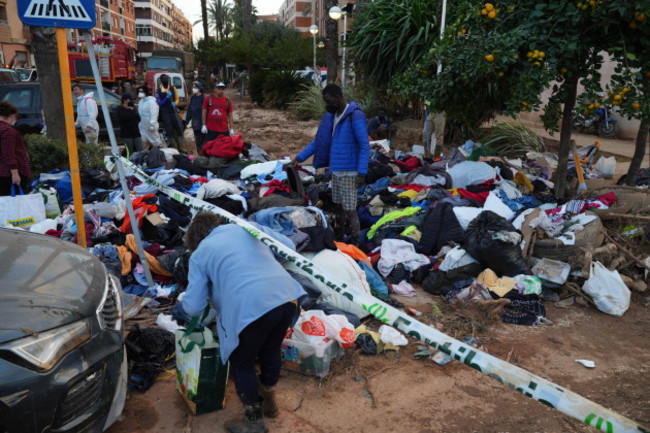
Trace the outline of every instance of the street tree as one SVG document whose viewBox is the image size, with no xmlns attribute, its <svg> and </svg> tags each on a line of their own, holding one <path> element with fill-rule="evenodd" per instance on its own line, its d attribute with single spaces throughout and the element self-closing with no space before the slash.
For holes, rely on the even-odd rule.
<svg viewBox="0 0 650 433">
<path fill-rule="evenodd" d="M 47 132 L 49 138 L 67 141 L 65 119 L 62 114 L 64 111 L 62 95 L 61 77 L 57 47 L 56 29 L 49 27 L 35 27 L 31 26 L 30 30 L 32 41 L 32 48 L 39 73 L 42 106 Z M 71 89 L 65 89 L 65 91 L 71 92 Z"/>
<path fill-rule="evenodd" d="M 560 129 L 559 159 L 554 181 L 556 196 L 562 197 L 565 190 L 573 114 L 579 83 L 586 89 L 586 93 L 597 94 L 601 92 L 599 69 L 604 61 L 603 50 L 611 44 L 612 36 L 604 33 L 600 15 L 592 12 L 603 4 L 601 0 L 590 0 L 586 5 L 580 0 L 548 0 L 544 2 L 530 0 L 486 2 L 477 6 L 474 2 L 466 0 L 450 5 L 451 15 L 460 17 L 451 21 L 443 39 L 435 43 L 431 50 L 405 73 L 393 80 L 393 87 L 403 95 L 425 97 L 435 111 L 446 111 L 449 121 L 465 125 L 471 130 L 499 112 L 514 116 L 521 111 L 541 111 L 545 128 L 553 133 Z M 547 103 L 541 100 L 542 91 L 550 87 L 551 95 Z M 609 0 L 622 8 L 629 0 Z M 436 74 L 439 63 L 443 72 Z"/>
<path fill-rule="evenodd" d="M 612 77 L 605 100 L 615 106 L 619 113 L 629 119 L 634 118 L 641 121 L 637 132 L 634 155 L 631 161 L 625 180 L 627 185 L 634 186 L 648 146 L 648 135 L 650 127 L 650 49 L 650 23 L 648 22 L 650 13 L 650 0 L 628 2 L 627 7 L 614 3 L 603 4 L 595 10 L 603 24 L 603 32 L 611 35 L 611 43 L 607 50 L 612 57 L 618 64 Z M 580 108 L 590 110 L 589 106 Z"/>
<path fill-rule="evenodd" d="M 334 20 L 329 17 L 329 10 L 334 6 L 338 5 L 338 0 L 324 0 L 322 4 L 324 9 L 322 12 L 325 17 L 325 45 L 326 55 L 327 77 L 328 83 L 336 83 L 338 72 L 339 63 L 338 58 L 339 39 L 338 32 L 338 21 Z"/>
</svg>

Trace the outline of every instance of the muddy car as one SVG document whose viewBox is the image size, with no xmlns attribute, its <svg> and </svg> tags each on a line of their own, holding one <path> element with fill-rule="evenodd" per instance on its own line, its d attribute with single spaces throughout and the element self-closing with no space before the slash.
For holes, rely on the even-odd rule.
<svg viewBox="0 0 650 433">
<path fill-rule="evenodd" d="M 127 374 L 119 280 L 108 275 L 102 263 L 91 254 L 77 245 L 48 236 L 29 233 L 21 230 L 0 229 L 0 345 L 0 432 L 101 432 L 120 416 L 125 401 Z"/>
</svg>

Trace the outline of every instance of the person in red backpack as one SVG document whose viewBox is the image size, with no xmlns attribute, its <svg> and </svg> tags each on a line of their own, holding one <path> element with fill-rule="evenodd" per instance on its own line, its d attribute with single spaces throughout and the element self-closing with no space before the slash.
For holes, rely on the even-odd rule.
<svg viewBox="0 0 650 433">
<path fill-rule="evenodd" d="M 203 127 L 200 131 L 206 135 L 204 143 L 214 140 L 221 135 L 229 136 L 234 134 L 232 118 L 233 107 L 232 106 L 232 101 L 225 97 L 225 84 L 222 82 L 217 83 L 215 92 L 204 99 L 202 110 Z"/>
</svg>

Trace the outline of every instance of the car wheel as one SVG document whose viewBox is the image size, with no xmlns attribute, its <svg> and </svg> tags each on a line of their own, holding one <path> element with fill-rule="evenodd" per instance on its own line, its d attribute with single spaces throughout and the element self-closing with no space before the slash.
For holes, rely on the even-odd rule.
<svg viewBox="0 0 650 433">
<path fill-rule="evenodd" d="M 535 243 L 532 256 L 540 258 L 546 258 L 566 262 L 571 258 L 577 255 L 584 255 L 582 248 L 590 246 L 596 248 L 603 244 L 604 238 L 602 231 L 603 227 L 601 220 L 597 216 L 597 219 L 586 225 L 582 232 L 576 233 L 574 245 L 564 245 L 560 240 L 554 239 L 545 239 L 539 240 Z M 596 215 L 592 212 L 586 212 L 587 215 Z"/>
</svg>

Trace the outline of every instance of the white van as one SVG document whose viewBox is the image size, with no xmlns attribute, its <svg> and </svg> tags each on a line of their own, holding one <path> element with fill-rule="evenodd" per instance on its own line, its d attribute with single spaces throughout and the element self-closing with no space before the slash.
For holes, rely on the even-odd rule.
<svg viewBox="0 0 650 433">
<path fill-rule="evenodd" d="M 155 74 L 154 78 L 154 82 L 156 83 L 155 89 L 159 89 L 161 84 L 160 79 L 163 75 L 169 75 L 171 83 L 175 88 L 178 94 L 179 101 L 178 103 L 178 107 L 183 109 L 187 107 L 189 100 L 190 95 L 189 95 L 185 81 L 183 75 L 179 73 L 165 72 L 164 71 L 159 73 Z"/>
</svg>

